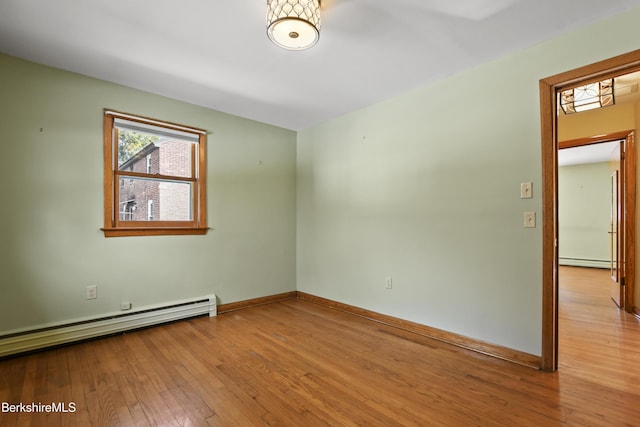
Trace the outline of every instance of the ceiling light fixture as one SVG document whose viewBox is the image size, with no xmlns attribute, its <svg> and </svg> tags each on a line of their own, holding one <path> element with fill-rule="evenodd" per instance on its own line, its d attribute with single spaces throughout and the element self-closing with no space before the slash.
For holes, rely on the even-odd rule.
<svg viewBox="0 0 640 427">
<path fill-rule="evenodd" d="M 267 33 L 270 40 L 280 47 L 290 50 L 303 50 L 311 47 L 316 44 L 319 38 L 320 22 L 320 0 L 267 0 Z"/>
<path fill-rule="evenodd" d="M 567 90 L 561 92 L 560 104 L 565 114 L 569 114 L 607 106 L 615 105 L 614 88 L 614 83 L 613 79 L 607 79 L 602 81 L 593 83 Z"/>
</svg>

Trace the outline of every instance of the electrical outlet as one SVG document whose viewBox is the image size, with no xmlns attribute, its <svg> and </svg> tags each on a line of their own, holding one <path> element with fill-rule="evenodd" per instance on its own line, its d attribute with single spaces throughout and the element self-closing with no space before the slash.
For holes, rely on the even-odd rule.
<svg viewBox="0 0 640 427">
<path fill-rule="evenodd" d="M 392 289 L 392 285 L 393 285 L 392 281 L 392 277 L 388 276 L 385 279 L 385 288 L 388 289 Z"/>
<path fill-rule="evenodd" d="M 86 288 L 86 299 L 89 300 L 93 299 L 97 299 L 97 286 L 95 285 L 88 285 Z"/>
<path fill-rule="evenodd" d="M 130 310 L 132 307 L 132 303 L 127 301 L 123 301 L 122 303 L 121 301 L 121 310 L 126 311 L 126 310 Z"/>
</svg>

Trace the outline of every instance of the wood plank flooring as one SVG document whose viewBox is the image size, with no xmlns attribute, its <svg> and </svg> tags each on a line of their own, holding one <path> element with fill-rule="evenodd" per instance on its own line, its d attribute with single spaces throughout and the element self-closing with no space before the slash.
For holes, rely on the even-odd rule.
<svg viewBox="0 0 640 427">
<path fill-rule="evenodd" d="M 214 318 L 201 318 L 0 361 L 0 403 L 74 402 L 77 409 L 74 413 L 0 413 L 0 426 L 109 426 L 113 425 L 224 426 L 442 426 L 558 426 L 640 426 L 640 323 L 633 315 L 617 310 L 607 295 L 606 271 L 562 267 L 560 285 L 560 371 L 546 373 L 465 350 L 301 300 L 289 300 L 224 314 Z"/>
</svg>

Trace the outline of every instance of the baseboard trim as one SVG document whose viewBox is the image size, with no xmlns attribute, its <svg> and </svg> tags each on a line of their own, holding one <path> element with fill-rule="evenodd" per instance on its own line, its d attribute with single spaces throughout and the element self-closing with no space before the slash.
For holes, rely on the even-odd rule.
<svg viewBox="0 0 640 427">
<path fill-rule="evenodd" d="M 297 291 L 292 291 L 279 294 L 235 302 L 217 305 L 217 313 L 222 314 L 234 311 L 248 308 L 260 305 L 268 304 L 285 300 L 297 298 Z"/>
<path fill-rule="evenodd" d="M 537 369 L 541 369 L 541 357 L 527 353 L 474 339 L 421 324 L 386 315 L 299 291 L 293 291 L 220 305 L 213 309 L 218 315 L 261 305 L 269 304 L 292 299 L 298 299 L 321 305 L 393 327 L 473 351 L 514 363 Z M 634 307 L 634 314 L 640 319 L 639 307 Z M 210 313 L 212 308 L 207 306 Z"/>
<path fill-rule="evenodd" d="M 411 332 L 429 338 L 514 363 L 537 369 L 541 368 L 541 357 L 505 347 L 474 339 L 417 323 L 386 315 L 298 291 L 296 298 L 315 303 L 384 324 Z"/>
</svg>

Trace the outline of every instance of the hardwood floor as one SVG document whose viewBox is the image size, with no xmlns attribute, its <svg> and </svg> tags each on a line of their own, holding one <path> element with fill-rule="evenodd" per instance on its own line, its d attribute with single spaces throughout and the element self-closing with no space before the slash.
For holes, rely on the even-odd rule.
<svg viewBox="0 0 640 427">
<path fill-rule="evenodd" d="M 562 267 L 560 271 L 559 340 L 559 369 L 561 378 L 568 376 L 584 382 L 600 385 L 611 389 L 610 396 L 624 396 L 628 393 L 635 395 L 636 403 L 625 408 L 621 403 L 615 403 L 612 407 L 623 406 L 619 410 L 621 414 L 628 413 L 630 417 L 625 420 L 631 425 L 640 425 L 640 321 L 635 316 L 617 308 L 610 296 L 611 279 L 609 270 L 571 267 Z M 593 402 L 600 407 L 605 407 L 606 398 L 601 403 Z"/>
<path fill-rule="evenodd" d="M 408 425 L 609 426 L 640 425 L 640 323 L 635 317 L 617 309 L 600 287 L 603 271 L 563 267 L 560 282 L 560 371 L 546 373 L 458 348 L 305 301 L 289 300 L 224 314 L 214 318 L 200 318 L 0 361 L 0 403 L 76 403 L 75 413 L 0 413 L 0 426 L 121 425 L 313 426 L 318 425 L 351 426 L 355 425 L 378 426 Z"/>
</svg>

